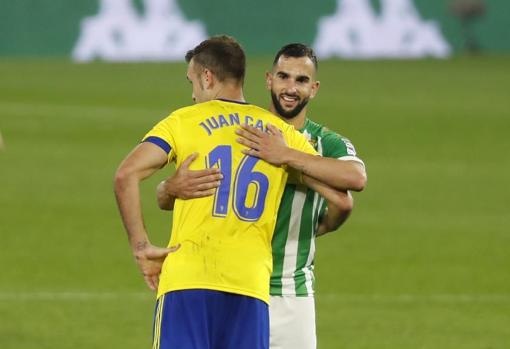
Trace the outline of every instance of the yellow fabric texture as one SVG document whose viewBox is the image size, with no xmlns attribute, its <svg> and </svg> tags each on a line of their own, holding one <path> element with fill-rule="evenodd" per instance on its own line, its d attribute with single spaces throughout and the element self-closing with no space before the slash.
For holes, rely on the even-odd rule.
<svg viewBox="0 0 510 349">
<path fill-rule="evenodd" d="M 288 146 L 310 154 L 317 154 L 302 134 L 266 110 L 253 105 L 219 100 L 213 100 L 177 110 L 156 125 L 144 138 L 155 137 L 163 140 L 170 145 L 169 160 L 176 162 L 176 166 L 194 152 L 198 152 L 199 156 L 189 168 L 196 170 L 219 165 L 225 178 L 214 196 L 189 200 L 175 200 L 172 229 L 169 246 L 181 245 L 180 249 L 168 255 L 164 262 L 159 284 L 158 297 L 170 291 L 189 289 L 207 289 L 223 291 L 257 298 L 267 303 L 269 299 L 269 282 L 272 266 L 271 243 L 278 209 L 288 175 L 285 168 L 271 165 L 261 160 L 245 156 L 241 151 L 245 147 L 236 142 L 235 130 L 242 124 L 249 124 L 264 130 L 268 122 L 280 129 Z"/>
</svg>

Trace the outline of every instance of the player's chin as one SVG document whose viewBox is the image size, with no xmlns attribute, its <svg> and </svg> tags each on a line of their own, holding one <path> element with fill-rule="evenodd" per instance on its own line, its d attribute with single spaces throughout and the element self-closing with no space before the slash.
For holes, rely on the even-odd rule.
<svg viewBox="0 0 510 349">
<path fill-rule="evenodd" d="M 297 109 L 299 105 L 297 104 L 290 106 L 284 106 L 284 108 L 283 108 L 286 113 L 294 113 L 296 109 Z"/>
<path fill-rule="evenodd" d="M 289 106 L 283 105 L 282 108 L 285 113 L 289 115 L 294 114 L 296 109 L 298 106 L 298 104 L 294 104 L 296 105 Z"/>
</svg>

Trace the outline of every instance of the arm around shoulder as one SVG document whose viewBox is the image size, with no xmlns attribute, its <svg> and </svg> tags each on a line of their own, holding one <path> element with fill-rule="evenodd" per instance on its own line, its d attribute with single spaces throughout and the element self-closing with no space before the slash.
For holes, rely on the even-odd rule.
<svg viewBox="0 0 510 349">
<path fill-rule="evenodd" d="M 303 173 L 335 188 L 341 190 L 350 190 L 360 192 L 365 188 L 367 181 L 367 177 L 364 165 L 356 161 L 350 160 L 341 160 L 337 159 L 311 155 L 289 148 L 288 155 L 285 159 L 285 163 L 289 166 Z"/>
</svg>

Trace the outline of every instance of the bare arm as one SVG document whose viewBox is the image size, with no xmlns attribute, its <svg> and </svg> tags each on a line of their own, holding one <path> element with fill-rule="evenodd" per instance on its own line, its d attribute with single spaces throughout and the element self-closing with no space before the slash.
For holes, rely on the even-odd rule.
<svg viewBox="0 0 510 349">
<path fill-rule="evenodd" d="M 303 183 L 313 190 L 319 193 L 324 198 L 325 198 L 328 204 L 328 209 L 326 213 L 319 224 L 318 230 L 316 234 L 318 236 L 337 229 L 347 220 L 353 208 L 353 200 L 351 194 L 346 191 L 341 191 L 334 189 L 319 181 L 306 175 L 303 175 Z"/>
<path fill-rule="evenodd" d="M 345 192 L 335 189 L 321 182 L 316 179 L 306 175 L 302 175 L 302 182 L 308 187 L 321 195 L 325 199 L 330 203 L 334 204 L 338 207 L 345 207 Z"/>
<path fill-rule="evenodd" d="M 342 192 L 343 196 L 339 199 L 340 201 L 340 205 L 335 204 L 329 201 L 328 202 L 328 206 L 325 214 L 320 221 L 318 229 L 316 235 L 317 237 L 336 230 L 346 221 L 352 211 L 353 207 L 353 198 L 349 192 Z"/>
<path fill-rule="evenodd" d="M 151 175 L 167 163 L 167 155 L 162 149 L 151 143 L 142 143 L 135 148 L 124 160 L 119 167 L 115 175 L 114 184 L 114 188 L 118 206 L 123 223 L 127 233 L 129 242 L 134 256 L 147 284 L 151 289 L 155 290 L 159 282 L 159 276 L 163 261 L 167 254 L 176 250 L 179 246 L 172 248 L 162 248 L 151 245 L 144 225 L 140 200 L 139 184 L 144 179 Z"/>
<path fill-rule="evenodd" d="M 171 181 L 172 177 L 168 177 L 168 178 L 160 182 L 157 187 L 156 191 L 157 201 L 158 205 L 161 210 L 172 211 L 175 203 L 176 198 L 177 197 L 170 193 L 174 192 L 174 188 Z"/>
<path fill-rule="evenodd" d="M 319 156 L 315 156 L 301 152 L 291 148 L 287 148 L 288 150 L 283 160 L 285 164 L 299 171 L 331 186 L 338 189 L 343 190 L 362 191 L 366 184 L 366 175 L 364 166 L 356 161 L 346 160 L 346 161 Z"/>
<path fill-rule="evenodd" d="M 174 203 L 176 198 L 183 199 L 187 199 L 198 198 L 213 195 L 216 189 L 220 184 L 220 181 L 223 177 L 218 168 L 211 168 L 195 171 L 189 169 L 190 164 L 199 156 L 195 153 L 186 158 L 173 175 L 169 177 L 160 183 L 157 188 L 157 196 L 158 206 L 163 210 L 173 210 Z"/>
<path fill-rule="evenodd" d="M 242 137 L 236 141 L 250 148 L 243 151 L 246 154 L 258 157 L 274 165 L 287 165 L 334 188 L 345 191 L 349 190 L 356 191 L 360 191 L 364 189 L 367 179 L 365 169 L 363 165 L 355 161 L 339 161 L 335 159 L 311 155 L 299 151 L 288 147 L 281 133 L 273 125 L 268 125 L 269 132 L 264 132 L 251 126 L 241 124 L 241 128 L 235 132 Z"/>
</svg>

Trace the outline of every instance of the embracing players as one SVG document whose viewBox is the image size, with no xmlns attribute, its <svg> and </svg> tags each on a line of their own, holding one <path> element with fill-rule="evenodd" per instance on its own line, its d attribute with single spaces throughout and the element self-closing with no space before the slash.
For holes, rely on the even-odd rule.
<svg viewBox="0 0 510 349">
<path fill-rule="evenodd" d="M 276 166 L 247 154 L 248 150 L 237 141 L 237 132 L 242 125 L 274 135 L 276 140 L 295 149 L 301 154 L 317 154 L 303 135 L 268 111 L 245 102 L 243 92 L 245 58 L 243 50 L 235 40 L 226 36 L 209 38 L 186 54 L 188 64 L 187 77 L 192 86 L 192 97 L 197 104 L 176 110 L 154 127 L 122 162 L 115 175 L 115 192 L 122 220 L 126 229 L 133 254 L 148 286 L 157 290 L 158 299 L 154 324 L 154 348 L 202 349 L 207 348 L 238 349 L 262 349 L 269 347 L 269 321 L 268 308 L 271 267 L 271 244 L 278 208 L 287 178 L 284 167 Z M 139 183 L 172 161 L 179 165 L 196 152 L 200 159 L 192 164 L 194 170 L 217 167 L 221 172 L 222 179 L 215 195 L 193 200 L 175 200 L 172 231 L 168 249 L 152 245 L 143 222 L 139 190 Z"/>
<path fill-rule="evenodd" d="M 305 173 L 303 182 L 309 184 L 313 177 L 338 189 L 333 196 L 322 187 L 313 188 L 328 198 L 327 202 L 315 191 L 300 183 L 288 182 L 280 206 L 274 236 L 272 241 L 273 269 L 271 277 L 270 321 L 271 349 L 310 349 L 316 347 L 314 288 L 314 275 L 315 237 L 337 229 L 347 218 L 354 204 L 348 190 L 361 190 L 365 187 L 366 175 L 363 162 L 358 158 L 351 141 L 307 118 L 307 104 L 316 94 L 320 85 L 316 78 L 318 66 L 317 59 L 312 49 L 302 44 L 290 44 L 283 47 L 274 58 L 272 70 L 266 74 L 267 87 L 271 94 L 270 110 L 304 134 L 317 151 L 324 157 L 330 158 L 325 161 L 291 151 L 274 136 L 249 127 L 240 133 L 247 138 L 239 141 L 252 148 L 251 154 L 271 162 L 297 168 Z M 219 175 L 208 170 L 192 171 L 186 167 L 195 159 L 191 157 L 173 175 L 158 186 L 158 202 L 163 209 L 171 209 L 173 197 L 186 199 L 211 195 L 219 184 Z"/>
</svg>

